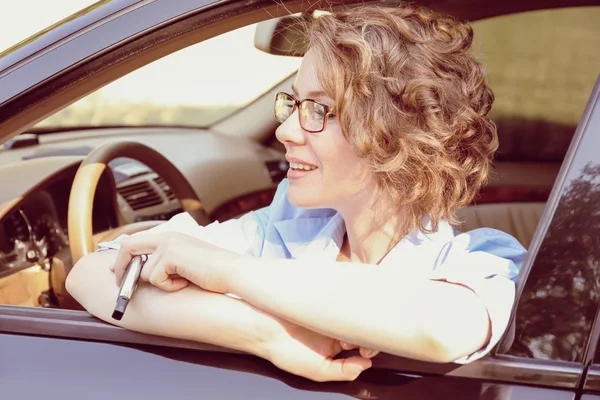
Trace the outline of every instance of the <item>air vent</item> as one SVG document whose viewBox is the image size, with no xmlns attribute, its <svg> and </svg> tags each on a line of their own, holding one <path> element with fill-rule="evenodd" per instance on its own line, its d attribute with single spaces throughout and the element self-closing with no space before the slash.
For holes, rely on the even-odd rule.
<svg viewBox="0 0 600 400">
<path fill-rule="evenodd" d="M 165 195 L 169 200 L 173 200 L 176 199 L 176 198 L 171 188 L 161 177 L 158 177 L 154 179 L 154 181 L 161 189 L 165 194 Z"/>
<path fill-rule="evenodd" d="M 138 210 L 161 204 L 163 201 L 160 195 L 153 189 L 148 181 L 138 183 L 121 187 L 117 189 L 118 193 L 126 200 L 133 210 Z"/>
</svg>

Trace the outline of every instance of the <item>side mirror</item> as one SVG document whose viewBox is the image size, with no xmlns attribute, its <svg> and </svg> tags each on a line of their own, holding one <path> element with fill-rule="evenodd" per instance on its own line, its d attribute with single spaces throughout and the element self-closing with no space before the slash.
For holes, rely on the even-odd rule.
<svg viewBox="0 0 600 400">
<path fill-rule="evenodd" d="M 307 44 L 304 35 L 305 24 L 310 21 L 313 15 L 301 14 L 296 14 L 283 17 L 272 19 L 259 23 L 256 28 L 254 39 L 254 46 L 258 49 L 267 53 L 275 55 L 302 57 L 307 49 Z"/>
</svg>

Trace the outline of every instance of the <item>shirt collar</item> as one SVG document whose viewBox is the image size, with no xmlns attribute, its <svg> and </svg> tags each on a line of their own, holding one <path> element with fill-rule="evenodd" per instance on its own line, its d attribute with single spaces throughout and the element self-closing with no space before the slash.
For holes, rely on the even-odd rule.
<svg viewBox="0 0 600 400">
<path fill-rule="evenodd" d="M 322 259 L 327 258 L 331 255 L 334 261 L 341 247 L 345 231 L 344 222 L 339 212 L 329 216 L 299 217 L 275 222 L 274 226 L 291 256 L 296 259 L 303 259 L 313 257 Z"/>
<path fill-rule="evenodd" d="M 335 261 L 339 253 L 346 231 L 343 219 L 338 212 L 331 215 L 299 217 L 278 221 L 273 224 L 279 234 L 284 245 L 293 259 L 307 259 L 312 258 L 330 261 Z M 424 234 L 418 228 L 400 240 L 381 262 L 380 265 L 397 264 L 399 256 L 406 261 L 413 257 L 421 259 L 425 254 L 421 251 L 416 252 L 417 248 L 421 250 L 431 249 L 431 245 L 438 247 L 453 238 L 454 234 L 452 227 L 445 221 L 440 221 L 438 229 L 435 233 Z M 434 255 L 437 252 L 425 252 Z M 429 228 L 429 221 L 425 224 Z"/>
</svg>

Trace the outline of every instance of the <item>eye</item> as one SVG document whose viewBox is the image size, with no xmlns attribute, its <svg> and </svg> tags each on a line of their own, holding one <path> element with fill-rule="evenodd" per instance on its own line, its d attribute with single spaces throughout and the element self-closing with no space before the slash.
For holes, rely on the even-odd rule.
<svg viewBox="0 0 600 400">
<path fill-rule="evenodd" d="M 320 121 L 323 121 L 325 117 L 326 113 L 325 109 L 322 105 L 315 103 L 314 104 L 313 109 L 313 113 L 315 118 Z"/>
</svg>

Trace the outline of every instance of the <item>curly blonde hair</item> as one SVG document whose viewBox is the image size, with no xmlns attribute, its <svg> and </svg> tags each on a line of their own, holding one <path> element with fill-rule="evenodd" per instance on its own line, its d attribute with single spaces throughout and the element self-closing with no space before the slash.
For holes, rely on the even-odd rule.
<svg viewBox="0 0 600 400">
<path fill-rule="evenodd" d="M 474 35 L 471 27 L 416 6 L 393 8 L 365 6 L 318 17 L 307 28 L 306 45 L 316 54 L 318 78 L 325 93 L 335 101 L 337 115 L 345 136 L 358 155 L 366 159 L 378 177 L 380 186 L 391 194 L 398 210 L 408 217 L 406 230 L 417 228 L 424 232 L 437 231 L 440 218 L 457 225 L 456 210 L 469 204 L 490 175 L 493 156 L 498 146 L 496 127 L 487 116 L 494 99 L 492 90 L 486 85 L 483 66 L 469 53 Z"/>
</svg>

